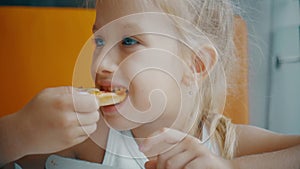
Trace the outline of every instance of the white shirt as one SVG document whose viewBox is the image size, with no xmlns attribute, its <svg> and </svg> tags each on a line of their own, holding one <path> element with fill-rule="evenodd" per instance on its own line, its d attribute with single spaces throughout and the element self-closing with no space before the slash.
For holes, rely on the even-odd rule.
<svg viewBox="0 0 300 169">
<path fill-rule="evenodd" d="M 106 150 L 102 164 L 95 163 L 74 159 L 66 158 L 55 155 L 51 155 L 47 160 L 45 165 L 47 169 L 83 169 L 87 168 L 92 169 L 144 169 L 144 165 L 149 159 L 141 152 L 140 152 L 137 144 L 131 132 L 132 131 L 117 131 L 113 129 L 110 129 L 108 137 Z M 204 144 L 211 152 L 219 156 L 219 150 L 217 144 L 212 143 L 210 139 L 206 139 L 210 137 L 206 128 L 204 127 L 202 136 Z M 15 163 L 15 169 L 20 169 L 22 168 Z"/>
</svg>

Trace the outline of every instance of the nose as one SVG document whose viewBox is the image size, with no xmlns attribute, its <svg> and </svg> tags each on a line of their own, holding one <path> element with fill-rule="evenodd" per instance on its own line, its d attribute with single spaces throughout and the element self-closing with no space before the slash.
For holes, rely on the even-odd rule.
<svg viewBox="0 0 300 169">
<path fill-rule="evenodd" d="M 92 69 L 93 74 L 101 77 L 102 78 L 110 78 L 117 69 L 120 61 L 120 57 L 118 51 L 115 49 L 111 49 L 110 51 L 105 54 L 104 53 L 106 52 L 100 52 L 97 57 L 97 53 L 94 53 L 94 55 L 95 59 L 93 60 Z"/>
<path fill-rule="evenodd" d="M 115 73 L 116 73 L 118 68 L 119 68 L 118 56 L 114 51 L 114 55 L 113 53 L 111 53 L 105 56 L 101 59 L 99 61 L 96 65 L 94 80 L 96 86 L 95 87 L 99 88 L 103 85 L 103 81 L 112 81 L 114 74 Z"/>
<path fill-rule="evenodd" d="M 117 70 L 118 64 L 114 61 L 113 60 L 113 59 L 106 58 L 106 59 L 104 58 L 100 64 L 99 62 L 96 72 L 96 74 L 101 76 L 102 77 L 107 77 L 105 78 L 112 76 L 115 71 Z"/>
</svg>

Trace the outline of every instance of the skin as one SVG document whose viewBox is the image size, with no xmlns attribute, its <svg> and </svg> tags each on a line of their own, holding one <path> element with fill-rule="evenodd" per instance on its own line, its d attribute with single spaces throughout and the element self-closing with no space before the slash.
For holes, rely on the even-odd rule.
<svg viewBox="0 0 300 169">
<path fill-rule="evenodd" d="M 70 96 L 59 88 L 50 89 L 42 92 L 19 112 L 1 121 L 0 134 L 2 140 L 6 140 L 0 150 L 10 155 L 1 163 L 7 163 L 24 157 L 17 162 L 24 168 L 43 168 L 45 160 L 49 154 L 59 150 L 58 154 L 66 157 L 75 158 L 98 163 L 102 163 L 109 129 L 108 125 L 121 130 L 131 129 L 136 138 L 146 138 L 137 141 L 140 149 L 150 160 L 145 165 L 146 169 L 191 168 L 230 169 L 237 168 L 299 168 L 300 146 L 300 137 L 283 135 L 251 126 L 237 125 L 237 152 L 233 160 L 226 160 L 212 153 L 194 136 L 185 134 L 182 123 L 174 123 L 175 119 L 179 114 L 176 107 L 168 106 L 180 102 L 174 95 L 173 81 L 160 72 L 149 71 L 133 80 L 130 89 L 130 100 L 135 107 L 141 110 L 149 109 L 149 102 L 145 96 L 139 93 L 144 92 L 148 93 L 152 90 L 151 86 L 156 85 L 166 92 L 169 102 L 166 108 L 159 118 L 149 123 L 132 122 L 119 114 L 108 115 L 103 113 L 99 121 L 99 113 L 93 113 L 98 109 L 97 105 L 84 107 L 85 104 L 93 105 L 93 99 L 79 98 L 89 96 L 80 96 L 77 100 L 79 104 L 78 108 L 84 117 L 81 120 L 86 128 L 93 125 L 87 134 L 93 133 L 92 137 L 88 139 L 87 135 L 83 134 L 82 130 L 74 131 L 80 124 L 74 118 L 75 107 L 70 106 Z M 136 50 L 156 47 L 175 51 L 173 41 L 168 38 L 164 38 L 157 36 L 145 36 L 138 37 L 143 43 L 130 48 L 122 46 L 112 48 L 109 54 L 110 57 L 105 57 L 102 63 L 94 67 L 96 86 L 101 85 L 101 81 L 110 80 L 119 65 L 128 55 Z M 94 28 L 95 32 L 111 21 L 122 16 L 142 11 L 133 5 L 135 0 L 129 1 L 119 0 L 119 4 L 112 7 L 116 10 L 111 11 L 112 5 L 108 0 L 97 6 L 97 14 Z M 22 149 L 22 145 L 9 141 L 16 140 L 20 133 L 7 136 L 4 129 L 9 129 L 19 122 L 24 118 L 29 118 L 25 121 L 33 121 L 29 124 L 19 124 L 20 129 L 25 127 L 32 130 L 26 132 L 30 137 L 24 137 L 27 149 Z M 210 61 L 203 63 L 199 61 L 207 70 L 212 69 L 217 59 L 215 52 L 208 45 L 207 50 L 210 55 Z M 164 151 L 155 155 L 150 151 L 162 145 L 174 146 L 168 151 Z M 95 52 L 94 63 L 100 55 L 105 47 L 99 47 Z M 154 76 L 161 76 L 163 81 L 155 83 L 148 79 Z M 9 152 L 4 147 L 14 143 L 16 148 Z M 119 79 L 118 83 L 124 84 L 128 77 L 126 76 Z M 186 78 L 182 72 L 180 84 L 184 84 Z M 145 63 L 143 59 L 131 58 L 141 64 Z M 125 66 L 121 71 L 126 75 L 130 73 Z M 100 36 L 109 44 L 110 39 L 104 35 Z M 97 142 L 93 142 L 93 135 L 100 136 Z M 157 11 L 156 7 L 148 7 L 148 11 Z M 191 105 L 187 105 L 183 110 L 189 112 Z M 31 154 L 46 154 L 35 156 L 25 156 Z M 59 105 L 55 110 L 53 102 Z M 205 78 L 206 74 L 204 72 L 201 78 Z M 23 152 L 18 155 L 14 152 Z M 97 131 L 95 132 L 95 125 L 97 125 Z M 54 95 L 58 96 L 49 100 Z M 47 112 L 43 107 L 48 107 Z M 204 70 L 198 69 L 199 73 Z M 34 124 L 36 126 L 25 126 Z M 143 21 L 138 23 L 143 25 Z"/>
<path fill-rule="evenodd" d="M 109 45 L 114 43 L 116 38 L 119 41 L 130 32 L 145 32 L 148 30 L 153 30 L 157 31 L 157 24 L 161 25 L 162 28 L 159 28 L 159 33 L 168 32 L 172 32 L 169 34 L 176 34 L 174 27 L 170 25 L 170 21 L 158 16 L 151 20 L 146 17 L 141 18 L 137 17 L 130 18 L 125 20 L 132 25 L 128 26 L 121 25 L 123 23 L 110 25 L 110 22 L 115 20 L 125 15 L 128 15 L 142 11 L 135 7 L 133 1 L 127 4 L 125 1 L 113 5 L 118 12 L 113 13 L 109 10 L 112 4 L 108 1 L 104 1 L 101 5 L 97 6 L 97 14 L 94 29 L 94 35 L 95 39 L 99 38 L 104 41 L 106 45 L 98 46 L 94 53 L 94 63 L 92 67 L 92 72 L 96 72 L 95 74 L 96 86 L 101 86 L 101 82 L 106 81 L 114 83 L 113 78 L 115 78 L 117 84 L 123 85 L 130 80 L 129 93 L 130 101 L 135 108 L 143 111 L 149 109 L 150 105 L 148 98 L 152 90 L 159 89 L 164 92 L 167 102 L 165 110 L 160 114 L 160 117 L 145 124 L 141 122 L 145 116 L 150 116 L 156 113 L 151 111 L 141 118 L 129 119 L 124 118 L 123 114 L 118 113 L 111 115 L 103 113 L 103 117 L 110 126 L 116 129 L 124 130 L 132 129 L 133 133 L 136 137 L 143 138 L 158 130 L 161 126 L 177 128 L 182 128 L 183 124 L 177 123 L 173 123 L 180 112 L 178 112 L 180 103 L 184 100 L 192 101 L 195 97 L 187 98 L 185 97 L 181 98 L 178 89 L 184 90 L 183 87 L 193 87 L 183 84 L 186 77 L 186 72 L 178 62 L 179 59 L 174 56 L 163 57 L 151 60 L 154 65 L 163 64 L 163 68 L 176 77 L 170 79 L 170 76 L 162 71 L 152 69 L 140 72 L 138 70 L 147 66 L 149 56 L 155 58 L 156 53 L 152 53 L 151 49 L 162 49 L 174 53 L 178 53 L 178 42 L 171 38 L 153 34 L 140 34 L 129 37 L 140 43 L 129 46 L 122 45 L 121 41 L 117 46 Z M 186 101 L 181 111 L 184 112 L 191 112 L 192 105 Z M 211 62 L 206 65 L 208 67 L 212 66 L 216 60 L 216 55 L 210 57 Z M 142 51 L 149 49 L 151 50 L 143 55 L 139 55 L 134 52 Z M 159 11 L 154 7 L 147 7 L 148 12 Z M 113 77 L 117 71 L 124 76 Z M 132 75 L 137 72 L 140 74 L 131 79 Z M 128 117 L 133 118 L 139 114 L 134 114 Z M 108 55 L 102 55 L 109 49 Z M 154 99 L 153 106 L 157 104 Z M 184 122 L 186 117 L 182 116 Z M 115 32 L 113 34 L 106 32 Z M 207 50 L 211 49 L 207 46 Z M 154 81 L 153 78 L 158 79 Z"/>
<path fill-rule="evenodd" d="M 90 95 L 81 95 L 73 87 L 58 87 L 56 88 L 49 88 L 42 91 L 34 98 L 21 110 L 0 120 L 0 137 L 1 143 L 0 147 L 1 153 L 0 164 L 4 164 L 30 154 L 44 154 L 56 152 L 75 145 L 82 142 L 88 138 L 87 132 L 89 134 L 94 132 L 97 126 L 96 123 L 99 119 L 98 106 L 94 96 Z"/>
</svg>

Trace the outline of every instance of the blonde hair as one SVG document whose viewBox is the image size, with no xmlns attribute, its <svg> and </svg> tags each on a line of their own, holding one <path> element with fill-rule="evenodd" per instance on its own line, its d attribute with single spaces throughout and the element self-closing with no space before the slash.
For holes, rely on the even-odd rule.
<svg viewBox="0 0 300 169">
<path fill-rule="evenodd" d="M 231 74 L 234 69 L 236 60 L 235 53 L 235 46 L 233 41 L 234 29 L 234 20 L 233 7 L 229 0 L 182 0 L 178 1 L 170 0 L 150 0 L 162 9 L 166 13 L 180 17 L 190 22 L 204 34 L 212 43 L 216 49 L 219 56 L 218 61 L 212 72 L 209 73 L 209 78 L 206 79 L 201 86 L 199 91 L 202 98 L 200 102 L 198 118 L 191 132 L 194 136 L 201 136 L 201 135 L 204 124 L 209 128 L 209 132 L 212 134 L 210 139 L 214 140 L 218 145 L 220 150 L 221 156 L 227 159 L 230 159 L 234 157 L 236 144 L 236 135 L 234 126 L 229 119 L 222 115 L 225 99 L 220 99 L 220 95 L 223 92 L 219 85 L 226 81 L 225 88 L 229 86 L 230 87 Z M 191 32 L 185 29 L 181 29 L 182 34 L 186 37 L 186 40 L 190 39 L 194 34 L 196 32 Z M 179 30 L 181 25 L 178 25 Z"/>
<path fill-rule="evenodd" d="M 139 3 L 147 9 L 147 5 L 152 4 L 160 8 L 164 13 L 179 17 L 191 23 L 196 29 L 201 30 L 202 35 L 196 35 L 194 31 L 185 27 L 178 22 L 175 24 L 185 40 L 193 43 L 191 39 L 199 38 L 195 40 L 200 41 L 199 37 L 206 36 L 214 46 L 219 56 L 218 61 L 209 75 L 202 84 L 199 91 L 200 95 L 203 99 L 200 100 L 199 113 L 197 120 L 190 133 L 195 136 L 201 136 L 202 130 L 204 125 L 209 128 L 209 132 L 213 134 L 209 137 L 218 144 L 221 156 L 227 159 L 230 159 L 234 157 L 236 140 L 235 128 L 229 119 L 222 115 L 225 98 L 219 96 L 228 88 L 231 77 L 231 73 L 234 68 L 236 60 L 235 53 L 235 48 L 233 40 L 234 28 L 234 17 L 232 5 L 229 0 L 148 0 L 144 0 Z M 223 82 L 224 86 L 220 86 Z"/>
</svg>

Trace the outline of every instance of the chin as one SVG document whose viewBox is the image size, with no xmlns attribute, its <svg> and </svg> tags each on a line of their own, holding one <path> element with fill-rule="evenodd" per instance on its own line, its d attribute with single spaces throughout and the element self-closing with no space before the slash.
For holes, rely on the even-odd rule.
<svg viewBox="0 0 300 169">
<path fill-rule="evenodd" d="M 104 120 L 109 127 L 119 131 L 123 131 L 130 130 L 140 127 L 142 125 L 141 123 L 137 123 L 129 120 L 123 117 L 105 117 L 104 115 Z"/>
</svg>

